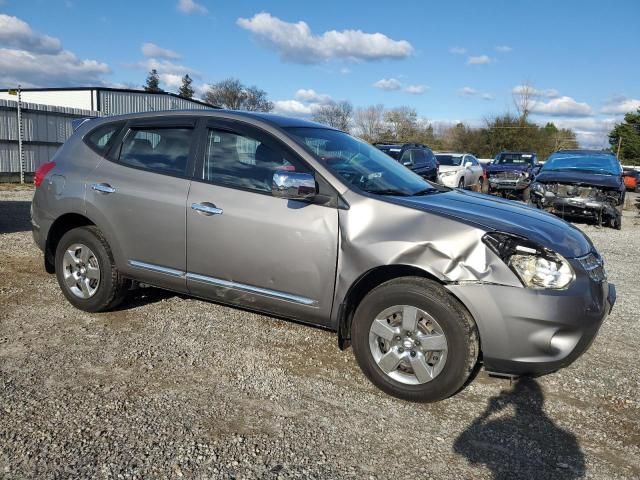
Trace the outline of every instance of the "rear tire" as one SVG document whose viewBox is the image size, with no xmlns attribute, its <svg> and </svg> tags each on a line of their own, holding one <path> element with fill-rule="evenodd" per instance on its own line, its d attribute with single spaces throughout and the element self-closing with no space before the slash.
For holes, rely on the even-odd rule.
<svg viewBox="0 0 640 480">
<path fill-rule="evenodd" d="M 64 234 L 58 244 L 55 256 L 55 262 L 56 276 L 61 289 L 68 301 L 77 308 L 89 312 L 100 312 L 112 309 L 122 302 L 131 284 L 130 280 L 121 276 L 116 267 L 111 250 L 106 240 L 98 228 L 93 225 L 73 229 Z"/>
<path fill-rule="evenodd" d="M 419 277 L 403 277 L 388 281 L 370 291 L 357 308 L 353 319 L 351 337 L 355 357 L 361 369 L 373 384 L 390 395 L 412 402 L 434 402 L 447 398 L 461 389 L 473 371 L 479 355 L 479 344 L 477 328 L 473 319 L 463 306 L 445 289 L 437 282 Z M 408 330 L 412 317 L 416 326 L 415 330 Z"/>
</svg>

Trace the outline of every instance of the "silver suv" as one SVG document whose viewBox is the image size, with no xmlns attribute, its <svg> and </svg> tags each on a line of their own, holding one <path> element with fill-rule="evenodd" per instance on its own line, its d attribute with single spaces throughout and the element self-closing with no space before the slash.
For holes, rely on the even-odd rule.
<svg viewBox="0 0 640 480">
<path fill-rule="evenodd" d="M 615 288 L 607 282 L 601 258 L 584 233 L 552 215 L 508 201 L 429 183 L 375 148 L 343 132 L 306 121 L 270 115 L 219 110 L 203 112 L 156 112 L 84 121 L 51 161 L 38 169 L 32 209 L 33 236 L 44 255 L 46 270 L 55 274 L 66 298 L 79 309 L 95 312 L 113 309 L 136 284 L 146 284 L 335 330 L 341 350 L 350 345 L 364 374 L 385 392 L 410 401 L 437 401 L 458 392 L 482 363 L 489 372 L 511 375 L 550 373 L 571 363 L 587 349 L 615 302 Z"/>
</svg>

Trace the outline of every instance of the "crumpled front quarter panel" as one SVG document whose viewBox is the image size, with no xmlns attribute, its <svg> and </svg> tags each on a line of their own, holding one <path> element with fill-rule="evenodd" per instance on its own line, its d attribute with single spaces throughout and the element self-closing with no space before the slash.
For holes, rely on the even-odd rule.
<svg viewBox="0 0 640 480">
<path fill-rule="evenodd" d="M 499 284 L 520 287 L 521 283 L 500 258 L 487 248 L 481 238 L 487 231 L 472 224 L 448 217 L 362 196 L 355 197 L 350 200 L 350 209 L 340 211 L 340 245 L 335 305 L 340 305 L 354 282 L 372 269 L 388 265 L 403 265 L 416 267 L 425 271 L 445 283 L 475 282 Z"/>
</svg>

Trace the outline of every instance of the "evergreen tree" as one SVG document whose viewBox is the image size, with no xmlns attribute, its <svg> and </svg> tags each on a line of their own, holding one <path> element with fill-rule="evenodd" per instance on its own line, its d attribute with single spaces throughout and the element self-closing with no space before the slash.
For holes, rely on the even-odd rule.
<svg viewBox="0 0 640 480">
<path fill-rule="evenodd" d="M 611 145 L 611 150 L 617 153 L 618 149 L 618 145 L 620 145 L 620 152 L 619 159 L 621 163 L 631 165 L 640 165 L 640 108 L 635 113 L 631 112 L 626 114 L 622 123 L 616 125 L 609 134 L 609 141 Z"/>
<path fill-rule="evenodd" d="M 159 87 L 159 75 L 156 69 L 152 69 L 147 77 L 146 82 L 144 86 L 144 90 L 148 92 L 160 92 L 164 91 Z"/>
<path fill-rule="evenodd" d="M 194 96 L 194 90 L 191 85 L 193 81 L 187 73 L 182 79 L 182 85 L 179 89 L 178 94 L 181 98 L 190 99 Z"/>
</svg>

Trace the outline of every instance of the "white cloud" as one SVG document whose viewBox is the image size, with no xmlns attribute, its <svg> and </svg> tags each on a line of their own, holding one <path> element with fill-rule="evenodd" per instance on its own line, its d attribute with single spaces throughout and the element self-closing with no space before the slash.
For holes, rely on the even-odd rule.
<svg viewBox="0 0 640 480">
<path fill-rule="evenodd" d="M 484 93 L 483 95 L 482 93 L 482 99 L 489 101 L 494 100 L 494 96 L 488 93 Z"/>
<path fill-rule="evenodd" d="M 467 61 L 467 64 L 472 65 L 482 65 L 491 63 L 492 59 L 489 56 L 485 55 L 482 55 L 478 56 L 470 56 Z"/>
<path fill-rule="evenodd" d="M 413 95 L 420 95 L 426 92 L 429 88 L 427 85 L 419 84 L 404 85 L 401 81 L 395 78 L 384 78 L 377 81 L 373 84 L 374 87 L 385 91 L 397 91 L 401 90 L 406 93 Z"/>
<path fill-rule="evenodd" d="M 25 22 L 16 17 L 0 14 L 0 47 L 5 47 L 37 53 L 44 54 L 57 54 L 63 49 L 60 40 L 56 38 L 33 31 L 29 25 Z"/>
<path fill-rule="evenodd" d="M 394 78 L 386 78 L 376 81 L 373 85 L 374 87 L 382 90 L 389 91 L 396 91 L 402 89 L 402 83 L 398 80 Z"/>
<path fill-rule="evenodd" d="M 539 97 L 556 98 L 560 96 L 559 90 L 553 89 L 540 90 L 528 85 L 517 85 L 512 89 L 512 93 L 518 95 L 523 93 L 527 90 L 531 97 Z"/>
<path fill-rule="evenodd" d="M 182 56 L 176 52 L 172 50 L 163 48 L 151 42 L 147 42 L 142 45 L 141 50 L 144 56 L 148 57 L 152 57 L 170 59 L 178 59 Z"/>
<path fill-rule="evenodd" d="M 425 93 L 426 91 L 429 87 L 425 85 L 408 85 L 402 90 L 405 92 L 414 95 L 419 95 Z"/>
<path fill-rule="evenodd" d="M 208 12 L 207 8 L 193 0 L 178 0 L 177 9 L 183 13 L 188 14 L 207 14 Z"/>
<path fill-rule="evenodd" d="M 293 116 L 310 116 L 319 108 L 319 104 L 309 104 L 301 102 L 297 100 L 277 100 L 273 102 L 274 104 L 274 113 Z"/>
<path fill-rule="evenodd" d="M 458 55 L 462 55 L 466 54 L 467 50 L 465 48 L 459 47 L 453 47 L 449 48 L 449 50 L 450 53 Z"/>
<path fill-rule="evenodd" d="M 470 87 L 466 86 L 460 89 L 459 89 L 458 93 L 463 96 L 474 96 L 478 94 L 479 93 L 477 89 Z"/>
<path fill-rule="evenodd" d="M 508 53 L 512 51 L 513 49 L 512 47 L 505 45 L 500 45 L 502 46 L 497 46 L 495 47 L 496 51 L 500 52 L 501 53 Z"/>
<path fill-rule="evenodd" d="M 624 97 L 615 97 L 606 103 L 601 110 L 602 113 L 609 114 L 618 114 L 622 115 L 631 112 L 636 112 L 640 107 L 640 99 L 635 99 Z"/>
<path fill-rule="evenodd" d="M 20 84 L 26 87 L 61 86 L 74 86 L 86 84 L 95 85 L 101 85 L 105 84 L 103 76 L 111 72 L 107 64 L 93 60 L 80 60 L 72 52 L 64 50 L 54 55 L 44 54 L 22 50 L 0 48 L 0 84 L 7 86 L 14 86 Z"/>
<path fill-rule="evenodd" d="M 0 14 L 0 85 L 12 86 L 20 84 L 26 87 L 57 86 L 72 86 L 86 84 L 105 85 L 104 76 L 110 72 L 109 66 L 105 63 L 89 59 L 79 59 L 72 51 L 64 50 L 59 39 L 34 31 L 27 23 L 15 17 Z"/>
<path fill-rule="evenodd" d="M 295 99 L 306 102 L 327 103 L 331 101 L 331 97 L 326 94 L 319 94 L 312 89 L 298 89 L 295 94 Z"/>
<path fill-rule="evenodd" d="M 533 113 L 553 116 L 576 117 L 583 117 L 592 115 L 592 109 L 589 104 L 582 102 L 578 102 L 571 97 L 566 96 L 563 96 L 546 101 L 533 101 L 530 110 Z"/>
<path fill-rule="evenodd" d="M 328 31 L 319 35 L 313 34 L 308 24 L 302 20 L 296 23 L 286 22 L 265 12 L 254 15 L 251 19 L 239 18 L 236 23 L 242 28 L 251 32 L 256 39 L 268 47 L 278 52 L 282 60 L 298 63 L 312 64 L 331 59 L 372 60 L 405 58 L 413 54 L 413 48 L 409 42 L 403 40 L 397 41 L 392 39 L 381 33 L 365 33 L 360 30 Z"/>
<path fill-rule="evenodd" d="M 161 73 L 183 75 L 187 73 L 194 74 L 199 73 L 189 67 L 163 59 L 151 58 L 138 62 L 135 66 L 146 71 L 149 71 L 154 69 Z"/>
<path fill-rule="evenodd" d="M 576 137 L 581 147 L 586 148 L 601 148 L 609 146 L 608 139 L 608 134 L 617 122 L 615 118 L 592 118 L 550 119 L 548 120 L 554 122 L 557 127 L 571 129 L 576 133 Z"/>
</svg>

